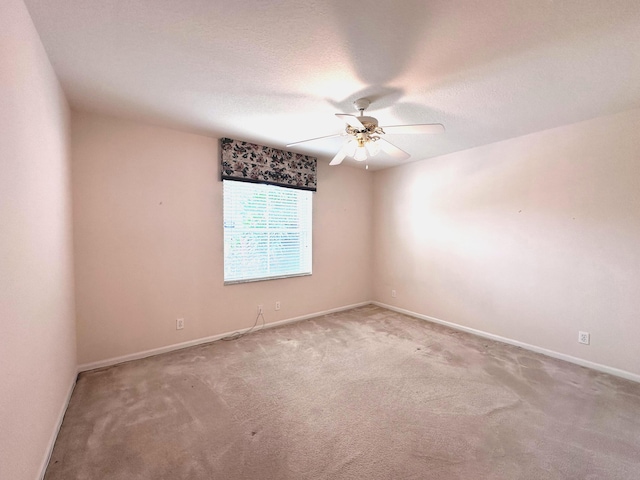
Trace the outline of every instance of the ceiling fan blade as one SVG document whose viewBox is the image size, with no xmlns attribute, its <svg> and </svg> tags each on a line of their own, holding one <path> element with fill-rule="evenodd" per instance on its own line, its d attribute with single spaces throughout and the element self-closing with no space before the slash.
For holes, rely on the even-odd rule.
<svg viewBox="0 0 640 480">
<path fill-rule="evenodd" d="M 393 157 L 400 160 L 408 159 L 411 155 L 409 154 L 398 147 L 389 142 L 383 138 L 379 138 L 377 141 L 380 145 L 381 149 L 388 154 Z"/>
<path fill-rule="evenodd" d="M 341 164 L 344 159 L 347 155 L 346 150 L 346 143 L 338 152 L 334 157 L 330 163 L 331 164 L 328 165 L 333 166 Z"/>
<path fill-rule="evenodd" d="M 444 125 L 440 124 L 414 124 L 412 125 L 400 125 L 384 126 L 382 127 L 385 133 L 390 134 L 432 134 L 441 133 L 445 131 Z"/>
<path fill-rule="evenodd" d="M 336 134 L 319 137 L 313 138 L 301 141 L 299 141 L 287 144 L 286 147 L 289 147 L 308 142 L 324 139 L 332 138 L 346 135 L 346 133 L 340 133 Z"/>
<path fill-rule="evenodd" d="M 345 114 L 335 114 L 336 116 L 344 121 L 350 126 L 358 130 L 365 130 L 365 127 L 355 115 Z"/>
</svg>

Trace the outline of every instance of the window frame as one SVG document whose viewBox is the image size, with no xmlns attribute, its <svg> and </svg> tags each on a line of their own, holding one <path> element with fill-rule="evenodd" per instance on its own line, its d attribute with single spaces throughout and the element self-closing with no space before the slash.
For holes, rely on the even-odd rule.
<svg viewBox="0 0 640 480">
<path fill-rule="evenodd" d="M 246 182 L 228 179 L 223 179 L 223 279 L 224 285 L 229 285 L 307 276 L 312 276 L 313 270 L 313 191 L 305 189 L 293 189 L 277 185 L 255 182 Z M 266 195 L 265 205 L 266 205 L 264 233 L 267 237 L 267 270 L 271 267 L 270 235 L 276 233 L 302 233 L 298 256 L 291 256 L 300 260 L 300 270 L 292 273 L 255 276 L 248 275 L 245 271 L 243 278 L 235 278 L 230 274 L 231 279 L 227 279 L 228 238 L 227 234 L 231 231 L 227 224 L 227 208 L 228 196 L 226 188 L 233 188 L 236 183 L 238 188 L 255 188 L 255 194 L 262 193 Z M 270 224 L 269 208 L 269 193 L 283 189 L 296 191 L 296 195 L 307 194 L 307 199 L 301 204 L 297 198 L 298 214 L 295 218 L 299 221 L 302 215 L 304 227 L 292 228 L 275 227 Z M 262 230 L 261 228 L 244 228 L 243 231 Z"/>
</svg>

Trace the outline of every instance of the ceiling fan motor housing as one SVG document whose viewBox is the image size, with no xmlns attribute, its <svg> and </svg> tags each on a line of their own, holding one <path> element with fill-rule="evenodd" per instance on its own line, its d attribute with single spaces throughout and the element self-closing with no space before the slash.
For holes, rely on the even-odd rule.
<svg viewBox="0 0 640 480">
<path fill-rule="evenodd" d="M 376 118 L 368 116 L 362 116 L 358 117 L 358 119 L 369 131 L 370 127 L 376 128 L 378 125 L 378 121 Z"/>
<path fill-rule="evenodd" d="M 378 126 L 378 121 L 376 118 L 368 116 L 359 116 L 358 119 L 366 129 L 360 130 L 351 126 L 347 125 L 346 129 L 346 133 L 353 136 L 356 136 L 361 133 L 368 135 L 366 136 L 377 134 L 385 134 L 381 127 Z"/>
</svg>

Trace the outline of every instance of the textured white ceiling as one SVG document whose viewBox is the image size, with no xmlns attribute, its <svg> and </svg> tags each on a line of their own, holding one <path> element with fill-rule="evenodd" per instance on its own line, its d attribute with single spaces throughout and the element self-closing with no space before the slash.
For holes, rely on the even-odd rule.
<svg viewBox="0 0 640 480">
<path fill-rule="evenodd" d="M 640 106 L 640 0 L 411 0 L 388 2 L 329 0 L 238 1 L 198 0 L 25 0 L 71 105 L 77 108 L 122 116 L 217 136 L 226 136 L 282 148 L 289 142 L 342 132 L 343 126 L 333 113 L 354 113 L 352 101 L 365 95 L 373 102 L 368 114 L 377 117 L 381 124 L 444 123 L 447 133 L 433 136 L 391 135 L 387 138 L 411 154 L 410 162 Z M 330 159 L 341 146 L 341 138 L 310 143 L 294 150 Z M 370 168 L 383 168 L 400 163 L 381 154 L 371 161 Z"/>
</svg>

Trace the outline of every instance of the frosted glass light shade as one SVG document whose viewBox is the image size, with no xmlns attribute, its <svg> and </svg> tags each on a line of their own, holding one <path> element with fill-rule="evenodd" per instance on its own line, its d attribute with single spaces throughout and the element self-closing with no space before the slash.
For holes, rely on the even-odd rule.
<svg viewBox="0 0 640 480">
<path fill-rule="evenodd" d="M 378 143 L 372 140 L 371 140 L 365 144 L 366 148 L 369 155 L 369 156 L 373 156 L 377 155 L 380 151 L 380 147 Z"/>
<path fill-rule="evenodd" d="M 354 159 L 357 161 L 363 161 L 367 159 L 367 151 L 365 147 L 358 147 L 355 152 Z"/>
</svg>

